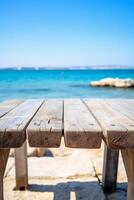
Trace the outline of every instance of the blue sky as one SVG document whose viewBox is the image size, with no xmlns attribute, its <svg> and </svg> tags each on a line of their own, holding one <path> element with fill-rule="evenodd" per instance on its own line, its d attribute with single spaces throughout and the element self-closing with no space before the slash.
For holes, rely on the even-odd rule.
<svg viewBox="0 0 134 200">
<path fill-rule="evenodd" d="M 102 65 L 113 64 L 134 66 L 134 0 L 0 0 L 0 67 L 19 66 L 75 66 Z"/>
</svg>

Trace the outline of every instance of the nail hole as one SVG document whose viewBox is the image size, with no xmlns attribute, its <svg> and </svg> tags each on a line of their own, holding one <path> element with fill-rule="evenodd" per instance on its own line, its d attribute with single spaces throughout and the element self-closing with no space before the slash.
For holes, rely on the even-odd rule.
<svg viewBox="0 0 134 200">
<path fill-rule="evenodd" d="M 92 126 L 95 125 L 91 123 L 90 125 Z"/>
</svg>

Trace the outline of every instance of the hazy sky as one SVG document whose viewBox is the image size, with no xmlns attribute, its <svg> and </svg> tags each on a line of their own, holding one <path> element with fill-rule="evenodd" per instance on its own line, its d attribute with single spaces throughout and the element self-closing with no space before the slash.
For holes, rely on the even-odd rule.
<svg viewBox="0 0 134 200">
<path fill-rule="evenodd" d="M 134 0 L 0 0 L 0 66 L 67 66 L 96 65 L 117 64 L 134 66 Z"/>
</svg>

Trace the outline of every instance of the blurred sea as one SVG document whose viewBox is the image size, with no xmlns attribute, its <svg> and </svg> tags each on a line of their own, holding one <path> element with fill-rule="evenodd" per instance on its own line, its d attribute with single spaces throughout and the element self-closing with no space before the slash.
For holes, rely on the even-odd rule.
<svg viewBox="0 0 134 200">
<path fill-rule="evenodd" d="M 134 69 L 120 69 L 100 70 L 96 69 L 80 70 L 50 70 L 38 69 L 40 70 L 32 69 L 23 69 L 19 70 L 11 69 L 2 69 L 0 72 L 0 101 L 8 99 L 15 99 L 38 98 L 86 98 L 84 97 L 93 98 L 134 98 L 134 88 L 123 88 L 101 87 L 92 87 L 88 84 L 93 80 L 97 80 L 108 77 L 130 78 L 134 78 Z"/>
</svg>

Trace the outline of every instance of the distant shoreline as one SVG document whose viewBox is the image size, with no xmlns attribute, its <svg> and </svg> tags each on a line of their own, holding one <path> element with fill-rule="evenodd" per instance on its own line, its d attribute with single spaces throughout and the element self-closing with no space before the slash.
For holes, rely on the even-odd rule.
<svg viewBox="0 0 134 200">
<path fill-rule="evenodd" d="M 134 70 L 134 67 L 120 66 L 97 66 L 83 67 L 85 66 L 81 67 L 77 67 L 77 66 L 75 67 L 0 67 L 0 70 Z"/>
</svg>

